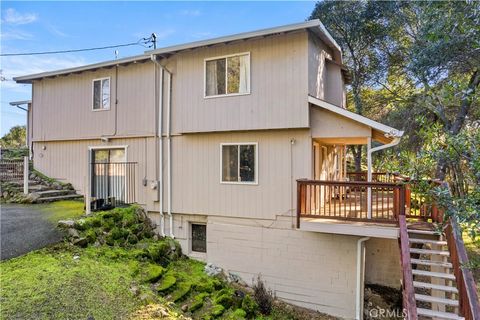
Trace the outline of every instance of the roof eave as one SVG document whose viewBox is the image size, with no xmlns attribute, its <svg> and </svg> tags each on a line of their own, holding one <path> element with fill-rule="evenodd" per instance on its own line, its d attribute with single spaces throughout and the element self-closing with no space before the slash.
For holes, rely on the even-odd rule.
<svg viewBox="0 0 480 320">
<path fill-rule="evenodd" d="M 16 77 L 12 79 L 18 83 L 31 83 L 35 80 L 41 79 L 43 78 L 52 77 L 93 70 L 125 64 L 133 63 L 150 59 L 150 55 L 139 55 L 115 60 L 111 60 L 93 64 L 70 68 L 28 75 Z"/>
</svg>

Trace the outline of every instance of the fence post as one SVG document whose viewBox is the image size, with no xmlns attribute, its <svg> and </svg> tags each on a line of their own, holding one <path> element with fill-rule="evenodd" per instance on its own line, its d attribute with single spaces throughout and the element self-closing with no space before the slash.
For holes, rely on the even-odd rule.
<svg viewBox="0 0 480 320">
<path fill-rule="evenodd" d="M 92 169 L 93 164 L 90 163 L 91 155 L 91 150 L 88 151 L 87 172 L 87 177 L 85 195 L 85 211 L 86 215 L 92 214 L 91 213 L 91 204 L 92 176 Z"/>
<path fill-rule="evenodd" d="M 24 158 L 23 178 L 23 192 L 25 195 L 28 194 L 28 190 L 29 174 L 29 158 L 30 157 L 26 156 Z"/>
</svg>

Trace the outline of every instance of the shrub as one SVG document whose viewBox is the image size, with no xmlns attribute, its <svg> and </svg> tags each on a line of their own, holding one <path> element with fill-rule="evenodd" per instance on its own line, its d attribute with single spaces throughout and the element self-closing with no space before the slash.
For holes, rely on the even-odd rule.
<svg viewBox="0 0 480 320">
<path fill-rule="evenodd" d="M 257 304 L 260 312 L 265 315 L 269 315 L 271 313 L 273 305 L 273 301 L 274 301 L 271 291 L 267 290 L 267 289 L 262 280 L 260 276 L 258 276 L 257 281 L 253 288 L 254 292 L 254 297 Z"/>
<path fill-rule="evenodd" d="M 241 307 L 246 313 L 249 317 L 253 317 L 255 315 L 256 311 L 258 308 L 258 306 L 254 299 L 251 296 L 247 295 L 246 295 L 242 301 Z"/>
</svg>

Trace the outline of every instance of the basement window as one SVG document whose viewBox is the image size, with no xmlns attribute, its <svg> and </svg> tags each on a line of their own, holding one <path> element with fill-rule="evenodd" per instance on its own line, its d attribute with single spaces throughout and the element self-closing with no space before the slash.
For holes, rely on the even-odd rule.
<svg viewBox="0 0 480 320">
<path fill-rule="evenodd" d="M 205 253 L 206 251 L 206 225 L 204 224 L 191 224 L 191 250 L 194 252 L 200 252 Z"/>
<path fill-rule="evenodd" d="M 257 184 L 257 168 L 258 158 L 257 143 L 228 143 L 224 144 L 221 144 L 221 183 L 246 184 Z"/>
<path fill-rule="evenodd" d="M 93 80 L 93 106 L 92 108 L 94 111 L 99 110 L 110 110 L 110 77 L 106 78 L 97 79 Z"/>
<path fill-rule="evenodd" d="M 213 97 L 231 95 L 235 95 L 250 94 L 250 53 L 244 53 L 207 59 L 205 61 L 205 97 Z"/>
</svg>

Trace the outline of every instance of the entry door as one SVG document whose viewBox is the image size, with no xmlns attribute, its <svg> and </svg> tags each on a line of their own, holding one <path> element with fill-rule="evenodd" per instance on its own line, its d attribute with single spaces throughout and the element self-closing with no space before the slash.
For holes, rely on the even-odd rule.
<svg viewBox="0 0 480 320">
<path fill-rule="evenodd" d="M 112 148 L 110 149 L 92 149 L 92 197 L 99 199 L 105 199 L 113 197 L 119 202 L 125 202 L 126 188 L 126 170 L 125 166 L 126 158 L 125 148 Z"/>
</svg>

